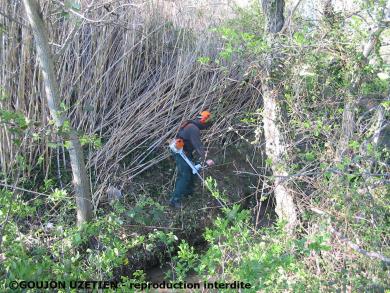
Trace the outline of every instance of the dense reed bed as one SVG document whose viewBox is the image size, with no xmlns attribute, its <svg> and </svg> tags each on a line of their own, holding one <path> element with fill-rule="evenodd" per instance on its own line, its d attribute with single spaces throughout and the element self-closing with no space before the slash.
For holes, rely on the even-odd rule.
<svg viewBox="0 0 390 293">
<path fill-rule="evenodd" d="M 174 136 L 181 122 L 196 115 L 200 110 L 207 108 L 216 113 L 216 122 L 208 135 L 208 143 L 220 141 L 221 137 L 231 129 L 232 121 L 238 121 L 237 112 L 243 113 L 259 108 L 259 96 L 257 87 L 248 80 L 243 81 L 241 76 L 248 66 L 245 60 L 235 60 L 228 66 L 216 66 L 213 60 L 217 59 L 222 46 L 212 29 L 218 22 L 218 17 L 211 17 L 212 7 L 185 8 L 176 6 L 170 2 L 158 1 L 154 3 L 119 1 L 89 5 L 86 1 L 79 5 L 64 5 L 59 1 L 45 1 L 42 13 L 48 29 L 62 100 L 62 106 L 70 122 L 82 136 L 94 137 L 102 141 L 101 147 L 85 146 L 88 168 L 95 196 L 99 196 L 116 174 L 127 181 L 168 157 L 166 141 Z M 1 65 L 0 82 L 3 88 L 3 98 L 0 102 L 1 107 L 12 112 L 25 113 L 29 126 L 22 135 L 20 145 L 13 144 L 11 138 L 14 134 L 8 125 L 0 125 L 0 161 L 2 170 L 8 178 L 17 176 L 14 165 L 23 160 L 32 168 L 26 168 L 24 176 L 35 181 L 40 178 L 29 178 L 35 173 L 44 178 L 55 173 L 62 185 L 63 174 L 69 169 L 64 143 L 53 129 L 45 99 L 41 75 L 35 55 L 31 32 L 24 18 L 24 9 L 19 1 L 9 3 L 3 1 L 0 5 L 0 22 L 4 28 L 1 38 L 0 55 Z M 41 169 L 38 173 L 31 170 Z"/>
</svg>

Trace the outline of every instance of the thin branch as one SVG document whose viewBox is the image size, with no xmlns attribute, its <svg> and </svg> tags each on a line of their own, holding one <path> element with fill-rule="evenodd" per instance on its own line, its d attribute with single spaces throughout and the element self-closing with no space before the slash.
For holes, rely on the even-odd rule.
<svg viewBox="0 0 390 293">
<path fill-rule="evenodd" d="M 293 16 L 299 5 L 302 1 L 303 0 L 297 0 L 297 1 L 294 6 L 291 10 L 291 11 L 288 18 L 283 27 L 280 33 L 282 33 L 283 34 L 287 29 L 291 22 Z"/>
<path fill-rule="evenodd" d="M 0 187 L 1 186 L 15 190 L 19 190 L 25 192 L 38 195 L 42 195 L 47 197 L 51 196 L 50 195 L 34 191 L 18 187 L 17 187 L 13 185 L 11 185 L 0 183 Z"/>
<path fill-rule="evenodd" d="M 329 230 L 338 237 L 341 241 L 345 242 L 348 246 L 359 253 L 364 255 L 368 257 L 378 259 L 388 264 L 390 264 L 390 258 L 381 254 L 377 252 L 371 252 L 364 249 L 360 247 L 356 244 L 354 243 L 344 236 L 330 225 L 329 226 Z M 315 207 L 311 207 L 310 210 L 311 210 L 317 214 L 324 216 L 330 216 L 328 213 Z"/>
<path fill-rule="evenodd" d="M 340 240 L 341 240 L 346 243 L 349 247 L 358 252 L 368 257 L 373 258 L 379 259 L 384 262 L 388 264 L 390 264 L 390 258 L 383 255 L 377 252 L 371 252 L 361 248 L 356 244 L 351 241 L 331 226 L 329 228 L 331 232 L 338 236 Z"/>
<path fill-rule="evenodd" d="M 27 28 L 29 27 L 13 17 L 8 15 L 5 13 L 1 11 L 0 10 L 0 15 L 1 15 L 6 18 L 13 22 L 14 22 L 18 24 L 23 27 Z"/>
</svg>

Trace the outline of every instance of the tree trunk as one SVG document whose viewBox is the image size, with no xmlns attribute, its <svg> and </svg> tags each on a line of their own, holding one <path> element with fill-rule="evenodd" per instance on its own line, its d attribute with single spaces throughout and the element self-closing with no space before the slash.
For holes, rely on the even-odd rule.
<svg viewBox="0 0 390 293">
<path fill-rule="evenodd" d="M 284 0 L 262 0 L 262 7 L 265 14 L 267 18 L 267 29 L 269 33 L 276 33 L 280 32 L 283 27 L 284 23 L 284 8 L 285 4 Z"/>
<path fill-rule="evenodd" d="M 262 86 L 264 109 L 263 118 L 265 142 L 266 142 L 266 153 L 268 158 L 272 160 L 271 167 L 272 171 L 275 178 L 274 183 L 274 193 L 276 201 L 276 206 L 275 210 L 279 218 L 287 222 L 287 230 L 291 233 L 297 222 L 297 214 L 292 192 L 289 188 L 286 179 L 288 174 L 286 158 L 283 156 L 287 154 L 286 140 L 281 130 L 281 124 L 283 115 L 282 111 L 281 98 L 283 98 L 279 90 L 270 82 L 265 81 Z"/>
<path fill-rule="evenodd" d="M 32 28 L 35 41 L 38 58 L 42 72 L 47 100 L 50 113 L 56 125 L 59 129 L 63 126 L 65 119 L 60 110 L 59 105 L 59 93 L 58 86 L 54 72 L 54 67 L 47 38 L 47 33 L 42 19 L 39 14 L 39 4 L 34 0 L 23 0 L 24 5 L 28 19 Z M 68 150 L 69 152 L 73 176 L 73 183 L 75 191 L 77 210 L 77 221 L 78 225 L 90 220 L 93 216 L 91 195 L 84 160 L 82 149 L 76 132 L 71 128 L 69 131 L 69 146 Z"/>
<path fill-rule="evenodd" d="M 362 81 L 362 75 L 357 71 L 355 77 L 352 82 L 344 102 L 344 108 L 342 120 L 342 131 L 339 139 L 337 148 L 336 153 L 336 161 L 341 161 L 347 150 L 349 142 L 352 138 L 355 130 L 355 110 L 359 101 L 359 97 L 356 96 Z M 384 28 L 379 26 L 371 35 L 369 39 L 365 45 L 363 49 L 363 59 L 360 64 L 359 68 L 362 68 L 368 61 L 369 56 L 373 50 L 378 39 Z"/>
<path fill-rule="evenodd" d="M 276 212 L 279 218 L 287 222 L 287 232 L 292 232 L 297 223 L 297 213 L 291 189 L 289 189 L 286 179 L 287 174 L 287 162 L 284 156 L 287 155 L 286 139 L 283 134 L 281 121 L 282 123 L 284 115 L 282 106 L 283 100 L 283 87 L 278 76 L 283 73 L 278 72 L 282 63 L 282 57 L 279 52 L 278 47 L 278 38 L 275 34 L 283 28 L 284 20 L 283 14 L 284 6 L 284 0 L 262 0 L 262 6 L 267 18 L 267 28 L 269 33 L 268 42 L 272 50 L 266 58 L 267 61 L 265 65 L 266 71 L 262 84 L 262 90 L 264 107 L 263 118 L 265 142 L 266 142 L 266 155 L 272 161 L 271 168 L 275 178 L 274 185 L 274 193 L 276 201 Z"/>
</svg>

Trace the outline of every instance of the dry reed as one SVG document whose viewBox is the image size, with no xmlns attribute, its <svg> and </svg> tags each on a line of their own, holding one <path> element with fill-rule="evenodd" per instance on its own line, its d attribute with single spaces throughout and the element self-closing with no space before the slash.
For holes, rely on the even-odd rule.
<svg viewBox="0 0 390 293">
<path fill-rule="evenodd" d="M 56 62 L 57 76 L 64 105 L 70 121 L 81 134 L 96 135 L 103 140 L 102 148 L 95 150 L 89 146 L 88 166 L 95 198 L 99 197 L 110 182 L 113 175 L 125 168 L 119 175 L 126 180 L 130 179 L 165 159 L 169 155 L 165 147 L 166 140 L 174 136 L 181 122 L 192 117 L 202 109 L 208 108 L 217 113 L 217 121 L 209 133 L 208 141 L 217 141 L 236 118 L 236 114 L 257 109 L 259 95 L 257 90 L 239 80 L 246 65 L 244 60 L 237 60 L 236 65 L 225 68 L 211 64 L 201 64 L 196 60 L 202 56 L 217 58 L 222 44 L 208 28 L 213 24 L 204 17 L 181 18 L 179 11 L 175 15 L 160 3 L 148 4 L 140 2 L 132 5 L 124 1 L 112 1 L 107 9 L 100 0 L 91 5 L 83 3 L 81 11 L 69 11 L 69 17 L 65 18 L 60 15 L 61 6 L 53 2 L 45 2 L 43 16 L 47 25 Z M 24 113 L 33 124 L 32 130 L 39 138 L 33 138 L 30 131 L 24 137 L 29 143 L 23 144 L 23 152 L 28 165 L 36 167 L 39 157 L 43 158 L 43 163 L 40 167 L 44 175 L 55 174 L 59 177 L 69 168 L 63 147 L 48 148 L 49 142 L 59 142 L 60 138 L 51 129 L 41 78 L 35 55 L 30 28 L 1 15 L 0 22 L 5 28 L 0 49 L 1 70 L 0 81 L 9 98 L 0 102 L 2 108 Z M 0 124 L 0 159 L 2 171 L 11 176 L 18 147 L 13 144 L 11 139 L 13 135 L 6 126 Z M 7 3 L 1 2 L 0 10 L 11 17 L 24 21 L 19 16 L 25 14 L 20 2 Z"/>
</svg>

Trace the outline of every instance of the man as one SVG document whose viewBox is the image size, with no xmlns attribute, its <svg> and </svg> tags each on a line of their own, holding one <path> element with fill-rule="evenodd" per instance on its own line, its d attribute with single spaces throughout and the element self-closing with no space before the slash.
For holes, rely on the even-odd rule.
<svg viewBox="0 0 390 293">
<path fill-rule="evenodd" d="M 209 127 L 211 119 L 211 113 L 207 111 L 204 111 L 199 114 L 195 120 L 189 120 L 182 125 L 175 139 L 182 139 L 184 142 L 183 150 L 189 160 L 193 162 L 193 151 L 196 151 L 200 158 L 200 162 L 204 162 L 209 166 L 214 165 L 214 161 L 206 158 L 204 147 L 200 139 L 200 131 Z M 181 207 L 180 203 L 183 197 L 192 194 L 194 186 L 194 179 L 196 175 L 193 174 L 191 168 L 178 153 L 173 153 L 176 163 L 178 172 L 177 175 L 175 189 L 170 200 L 170 206 L 177 208 Z"/>
</svg>

